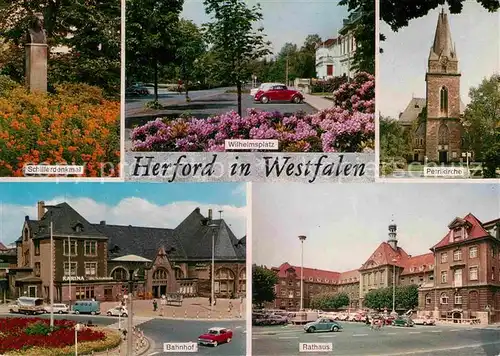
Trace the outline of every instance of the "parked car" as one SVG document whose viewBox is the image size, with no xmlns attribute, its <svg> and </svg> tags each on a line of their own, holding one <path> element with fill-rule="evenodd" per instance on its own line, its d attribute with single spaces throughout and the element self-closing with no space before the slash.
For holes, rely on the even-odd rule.
<svg viewBox="0 0 500 356">
<path fill-rule="evenodd" d="M 412 327 L 414 326 L 414 322 L 411 319 L 407 318 L 399 317 L 395 319 L 394 319 L 392 323 L 393 326 L 397 326 Z"/>
<path fill-rule="evenodd" d="M 44 303 L 43 299 L 39 298 L 31 297 L 20 297 L 13 303 L 9 305 L 9 311 L 12 313 L 30 314 L 32 315 L 45 313 L 45 309 L 43 303 Z"/>
<path fill-rule="evenodd" d="M 417 318 L 413 319 L 413 321 L 415 325 L 434 326 L 436 322 L 435 320 L 429 317 L 423 317 L 421 318 Z"/>
<path fill-rule="evenodd" d="M 198 343 L 202 345 L 210 345 L 215 347 L 223 343 L 229 343 L 233 337 L 233 333 L 230 329 L 218 327 L 211 327 L 207 332 L 203 334 L 198 337 Z"/>
<path fill-rule="evenodd" d="M 324 318 L 320 318 L 314 322 L 308 323 L 304 326 L 304 330 L 309 333 L 320 332 L 330 331 L 335 332 L 342 330 L 342 327 L 339 323 L 332 319 Z"/>
<path fill-rule="evenodd" d="M 383 318 L 384 320 L 384 324 L 387 325 L 392 325 L 392 324 L 395 319 L 395 318 L 391 316 L 387 316 Z"/>
<path fill-rule="evenodd" d="M 145 96 L 149 95 L 149 89 L 143 85 L 141 84 L 135 84 L 125 89 L 125 95 L 128 96 L 132 97 L 133 96 L 137 97 L 138 96 Z"/>
<path fill-rule="evenodd" d="M 73 312 L 76 314 L 92 314 L 90 315 L 100 314 L 100 303 L 96 301 L 77 301 L 73 306 Z"/>
<path fill-rule="evenodd" d="M 53 310 L 53 313 L 64 314 L 65 314 L 69 313 L 69 309 L 68 305 L 60 303 L 54 303 L 52 307 L 49 305 L 45 306 L 44 310 L 45 310 L 46 313 L 51 313 L 51 310 Z"/>
<path fill-rule="evenodd" d="M 272 315 L 268 315 L 269 324 L 272 325 L 285 325 L 289 323 L 289 319 L 285 316 L 274 314 L 270 314 Z"/>
<path fill-rule="evenodd" d="M 106 315 L 111 316 L 117 316 L 126 317 L 128 316 L 128 312 L 126 308 L 126 307 L 119 305 L 121 306 L 117 306 L 110 309 L 106 312 Z"/>
<path fill-rule="evenodd" d="M 255 95 L 254 100 L 265 104 L 271 101 L 278 102 L 291 102 L 299 104 L 304 100 L 304 96 L 300 91 L 288 89 L 285 85 L 273 85 L 270 89 L 266 90 L 259 90 Z"/>
<path fill-rule="evenodd" d="M 256 97 L 255 96 L 258 91 L 266 91 L 276 85 L 283 85 L 285 84 L 277 83 L 262 83 L 259 87 L 255 88 L 253 88 L 250 90 L 250 94 L 252 97 Z"/>
</svg>

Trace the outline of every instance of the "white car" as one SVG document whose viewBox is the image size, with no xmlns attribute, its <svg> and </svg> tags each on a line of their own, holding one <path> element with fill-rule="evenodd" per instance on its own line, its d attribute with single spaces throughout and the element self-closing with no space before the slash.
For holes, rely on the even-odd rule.
<svg viewBox="0 0 500 356">
<path fill-rule="evenodd" d="M 414 318 L 413 321 L 415 325 L 434 326 L 436 322 L 435 321 L 434 319 L 428 317 L 424 317 L 422 318 Z"/>
<path fill-rule="evenodd" d="M 275 83 L 262 83 L 259 87 L 255 88 L 253 88 L 250 90 L 250 94 L 253 98 L 259 90 L 263 90 L 263 91 L 271 89 L 273 86 L 278 85 L 283 85 L 285 84 Z"/>
<path fill-rule="evenodd" d="M 65 314 L 69 313 L 69 309 L 68 305 L 60 303 L 54 303 L 52 309 L 50 306 L 50 305 L 45 306 L 44 310 L 45 310 L 46 313 L 51 313 L 51 309 L 53 310 L 53 313 L 64 314 Z"/>
<path fill-rule="evenodd" d="M 106 312 L 106 315 L 111 316 L 116 316 L 127 317 L 128 315 L 127 309 L 125 307 L 121 306 L 117 306 L 110 309 Z"/>
</svg>

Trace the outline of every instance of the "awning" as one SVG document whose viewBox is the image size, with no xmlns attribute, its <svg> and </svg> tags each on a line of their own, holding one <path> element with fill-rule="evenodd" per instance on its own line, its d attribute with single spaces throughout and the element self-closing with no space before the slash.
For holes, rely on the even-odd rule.
<svg viewBox="0 0 500 356">
<path fill-rule="evenodd" d="M 42 282 L 41 278 L 37 277 L 29 276 L 28 277 L 20 278 L 15 280 L 16 283 L 42 283 Z"/>
</svg>

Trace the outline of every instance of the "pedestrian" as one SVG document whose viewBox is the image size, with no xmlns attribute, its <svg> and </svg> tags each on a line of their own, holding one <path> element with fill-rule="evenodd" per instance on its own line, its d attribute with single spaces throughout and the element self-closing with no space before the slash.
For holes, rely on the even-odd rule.
<svg viewBox="0 0 500 356">
<path fill-rule="evenodd" d="M 214 306 L 216 306 L 217 299 L 214 295 Z"/>
<path fill-rule="evenodd" d="M 212 303 L 212 299 L 210 295 L 209 297 L 209 304 L 211 307 Z"/>
<path fill-rule="evenodd" d="M 123 339 L 126 340 L 127 336 L 127 330 L 124 328 L 122 332 L 123 334 Z"/>
<path fill-rule="evenodd" d="M 156 312 L 158 308 L 158 304 L 155 298 L 153 301 L 153 311 Z"/>
<path fill-rule="evenodd" d="M 231 301 L 229 301 L 228 310 L 229 314 L 232 310 L 233 306 Z"/>
</svg>

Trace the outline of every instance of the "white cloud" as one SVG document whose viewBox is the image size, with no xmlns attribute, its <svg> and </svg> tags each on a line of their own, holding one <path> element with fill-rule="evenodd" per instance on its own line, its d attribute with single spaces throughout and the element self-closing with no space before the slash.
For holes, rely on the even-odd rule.
<svg viewBox="0 0 500 356">
<path fill-rule="evenodd" d="M 213 210 L 215 218 L 218 218 L 218 211 L 222 210 L 224 219 L 230 226 L 237 238 L 243 237 L 246 233 L 246 207 L 238 207 L 227 205 L 213 205 L 203 204 L 192 201 L 180 201 L 165 205 L 157 205 L 139 197 L 131 197 L 121 200 L 118 204 L 113 206 L 97 202 L 89 198 L 70 198 L 56 197 L 45 202 L 48 205 L 54 205 L 65 201 L 91 223 L 98 223 L 103 220 L 110 224 L 170 228 L 174 228 L 198 206 L 203 215 L 207 216 L 209 208 Z M 0 204 L 0 240 L 4 243 L 10 243 L 16 240 L 20 235 L 24 218 L 27 214 L 32 219 L 36 219 L 37 211 L 36 206 L 25 206 L 9 204 Z"/>
</svg>

